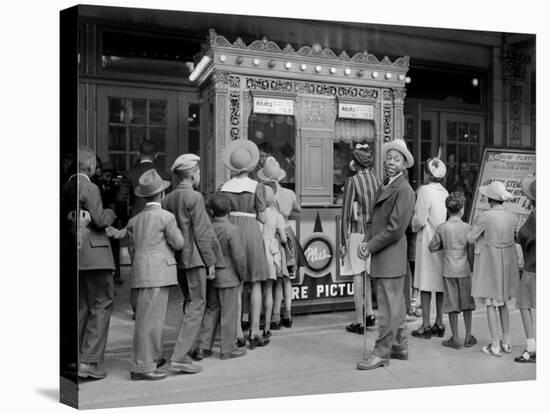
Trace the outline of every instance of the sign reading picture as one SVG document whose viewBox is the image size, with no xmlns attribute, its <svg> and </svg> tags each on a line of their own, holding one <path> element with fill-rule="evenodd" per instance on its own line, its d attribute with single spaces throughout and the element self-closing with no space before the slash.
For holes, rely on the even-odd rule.
<svg viewBox="0 0 550 414">
<path fill-rule="evenodd" d="M 260 97 L 254 97 L 253 102 L 253 112 L 258 113 L 278 115 L 293 115 L 293 101 L 291 100 L 280 99 Z"/>
<path fill-rule="evenodd" d="M 345 103 L 338 103 L 338 116 L 341 118 L 353 119 L 372 120 L 374 119 L 374 106 L 372 105 L 351 104 Z"/>
<path fill-rule="evenodd" d="M 481 195 L 477 189 L 481 186 L 487 185 L 494 181 L 501 181 L 505 186 L 507 191 L 511 193 L 514 197 L 512 200 L 504 203 L 505 208 L 516 215 L 516 227 L 518 230 L 527 218 L 530 212 L 534 207 L 532 203 L 523 193 L 521 189 L 521 181 L 524 176 L 528 174 L 535 174 L 536 170 L 536 154 L 534 150 L 490 148 L 485 148 L 483 155 L 481 167 L 479 172 L 475 194 L 470 215 L 470 223 L 474 223 L 478 215 L 483 211 L 489 209 L 486 198 Z"/>
</svg>

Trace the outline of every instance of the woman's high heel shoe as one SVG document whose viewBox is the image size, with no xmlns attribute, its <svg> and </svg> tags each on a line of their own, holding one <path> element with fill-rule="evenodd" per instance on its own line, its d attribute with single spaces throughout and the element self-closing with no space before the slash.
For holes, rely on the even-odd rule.
<svg viewBox="0 0 550 414">
<path fill-rule="evenodd" d="M 416 330 L 412 331 L 412 336 L 427 339 L 431 339 L 433 332 L 433 328 L 431 327 L 426 328 L 422 326 Z"/>
<path fill-rule="evenodd" d="M 270 341 L 269 338 L 265 338 L 261 336 L 257 335 L 253 335 L 255 336 L 247 338 L 249 339 L 250 349 L 253 349 L 257 347 L 262 347 L 268 345 Z"/>
<path fill-rule="evenodd" d="M 432 327 L 432 335 L 434 336 L 443 337 L 445 332 L 445 327 L 442 323 L 441 325 L 434 324 Z"/>
</svg>

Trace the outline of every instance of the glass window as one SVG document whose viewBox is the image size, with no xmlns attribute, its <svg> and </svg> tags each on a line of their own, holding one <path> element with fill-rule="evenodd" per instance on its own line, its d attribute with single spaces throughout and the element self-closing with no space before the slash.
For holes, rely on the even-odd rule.
<svg viewBox="0 0 550 414">
<path fill-rule="evenodd" d="M 260 151 L 260 160 L 256 169 L 252 175 L 254 176 L 260 168 L 262 168 L 266 158 L 271 155 L 278 161 L 282 169 L 286 172 L 286 177 L 279 183 L 284 187 L 289 188 L 295 191 L 296 172 L 295 157 L 295 151 L 296 141 L 295 134 L 296 130 L 295 125 L 295 120 L 293 116 L 260 114 L 251 114 L 249 118 L 248 127 L 248 138 L 257 144 Z"/>
<path fill-rule="evenodd" d="M 190 153 L 199 154 L 200 152 L 200 104 L 189 104 L 188 109 L 188 116 L 187 120 L 188 124 L 189 150 Z"/>
</svg>

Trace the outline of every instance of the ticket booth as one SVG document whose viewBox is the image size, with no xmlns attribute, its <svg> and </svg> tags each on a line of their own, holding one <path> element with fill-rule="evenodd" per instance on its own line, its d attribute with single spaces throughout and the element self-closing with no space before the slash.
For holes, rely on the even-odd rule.
<svg viewBox="0 0 550 414">
<path fill-rule="evenodd" d="M 382 169 L 380 153 L 381 143 L 403 138 L 404 119 L 403 110 L 409 58 L 403 56 L 392 61 L 387 57 L 380 59 L 366 51 L 349 56 L 345 51 L 338 54 L 317 44 L 296 50 L 289 44 L 283 47 L 265 38 L 246 44 L 239 38 L 232 42 L 210 29 L 209 42 L 200 61 L 191 76 L 199 84 L 201 103 L 201 154 L 205 191 L 213 191 L 230 177 L 222 161 L 222 150 L 229 141 L 241 138 L 253 140 L 259 147 L 262 155 L 273 155 L 288 174 L 281 185 L 294 190 L 302 206 L 302 214 L 291 219 L 307 261 L 294 278 L 294 309 L 297 313 L 353 308 L 353 287 L 351 275 L 342 274 L 339 253 L 342 192 L 345 179 L 351 174 L 348 166 L 355 143 L 367 143 L 375 148 L 375 173 L 380 176 Z"/>
</svg>

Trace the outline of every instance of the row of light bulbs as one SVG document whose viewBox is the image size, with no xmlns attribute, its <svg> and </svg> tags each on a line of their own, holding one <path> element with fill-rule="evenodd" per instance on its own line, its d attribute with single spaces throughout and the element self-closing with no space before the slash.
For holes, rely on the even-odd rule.
<svg viewBox="0 0 550 414">
<path fill-rule="evenodd" d="M 404 81 L 409 84 L 411 81 L 410 77 L 407 77 L 403 74 L 399 74 L 398 77 L 399 81 Z M 369 73 L 374 80 L 380 77 L 380 73 L 376 71 Z M 320 65 L 315 65 L 314 69 L 316 73 L 321 73 L 324 68 Z M 269 60 L 267 65 L 271 68 L 275 68 L 277 62 L 274 60 Z M 393 74 L 387 71 L 384 75 L 385 80 L 389 80 L 393 78 Z M 253 58 L 252 62 L 254 66 L 258 66 L 261 64 L 261 60 L 257 58 Z M 222 64 L 227 61 L 227 56 L 223 54 L 219 56 L 219 60 Z M 368 72 L 364 70 L 359 70 L 356 74 L 360 77 L 365 76 Z M 285 62 L 284 66 L 286 70 L 290 70 L 293 66 L 291 62 Z M 243 56 L 239 56 L 235 59 L 237 64 L 242 64 L 244 60 Z M 343 72 L 346 76 L 351 75 L 352 71 L 350 68 L 345 68 Z M 306 71 L 308 67 L 304 62 L 300 66 L 300 71 Z M 329 72 L 334 75 L 337 71 L 337 68 L 333 67 L 329 67 Z"/>
</svg>

